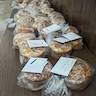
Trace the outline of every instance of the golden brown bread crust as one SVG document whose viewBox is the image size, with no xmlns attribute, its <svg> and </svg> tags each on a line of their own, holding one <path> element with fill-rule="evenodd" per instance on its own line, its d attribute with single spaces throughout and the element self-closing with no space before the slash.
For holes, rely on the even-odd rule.
<svg viewBox="0 0 96 96">
<path fill-rule="evenodd" d="M 77 39 L 79 40 L 71 41 L 70 44 L 72 44 L 73 51 L 74 50 L 81 49 L 83 44 L 82 39 Z"/>
<path fill-rule="evenodd" d="M 72 50 L 72 45 L 69 43 L 62 44 L 57 42 L 52 42 L 54 43 L 50 44 L 50 53 L 53 58 L 57 58 L 57 59 L 61 57 L 61 56 L 65 56 L 70 54 Z"/>
<path fill-rule="evenodd" d="M 51 23 L 51 22 L 49 18 L 45 16 L 39 16 L 35 18 L 35 20 L 34 27 L 37 28 L 37 29 L 39 32 L 44 28 L 52 24 Z"/>
<path fill-rule="evenodd" d="M 24 45 L 25 44 L 26 46 L 26 42 L 24 41 L 31 39 L 35 39 L 36 38 L 34 34 L 32 33 L 19 33 L 15 35 L 13 39 L 13 46 L 15 47 L 19 47 L 20 45 Z"/>
<path fill-rule="evenodd" d="M 65 34 L 71 32 L 77 33 L 78 35 L 79 32 L 76 28 L 76 27 L 70 25 L 69 27 L 68 25 L 68 28 L 65 32 L 65 29 L 63 33 Z M 62 29 L 62 31 L 63 31 L 63 30 Z"/>
<path fill-rule="evenodd" d="M 50 46 L 51 49 L 57 53 L 63 53 L 64 52 L 65 53 L 71 50 L 72 48 L 72 46 L 71 45 L 67 43 L 63 44 L 57 42 L 53 42 Z"/>
<path fill-rule="evenodd" d="M 14 32 L 16 35 L 16 33 L 29 32 L 33 32 L 34 34 L 34 28 L 32 27 L 34 23 L 34 18 L 30 17 L 32 16 L 23 15 L 25 16 L 20 16 L 18 17 L 17 15 L 18 19 L 16 21 L 16 27 Z"/>
<path fill-rule="evenodd" d="M 84 89 L 89 83 L 93 76 L 93 70 L 91 66 L 85 61 L 79 58 L 77 58 L 77 61 L 73 68 L 69 74 L 69 76 L 65 78 L 65 81 L 68 87 L 70 87 L 72 89 L 78 89 L 76 90 L 80 89 Z"/>
<path fill-rule="evenodd" d="M 35 35 L 35 29 L 32 27 L 24 25 L 17 25 L 14 31 L 14 34 L 21 33 L 34 33 Z"/>
<path fill-rule="evenodd" d="M 20 48 L 20 52 L 21 56 L 25 56 L 23 57 L 30 59 L 28 58 L 35 57 L 39 57 L 43 56 L 46 52 L 46 48 L 33 48 L 25 47 L 27 48 L 22 47 L 24 48 Z"/>
<path fill-rule="evenodd" d="M 40 82 L 46 80 L 48 80 L 50 78 L 51 74 L 52 65 L 49 61 L 48 63 L 45 67 L 42 73 L 42 74 L 29 73 L 25 72 L 21 72 L 21 75 L 20 73 L 19 78 L 22 74 L 24 76 L 26 73 L 26 77 L 23 77 L 26 79 L 32 82 L 32 81 L 35 82 Z"/>
<path fill-rule="evenodd" d="M 65 22 L 65 20 L 62 14 L 58 12 L 54 11 L 53 11 L 48 15 L 51 20 L 53 24 L 61 24 Z"/>
</svg>

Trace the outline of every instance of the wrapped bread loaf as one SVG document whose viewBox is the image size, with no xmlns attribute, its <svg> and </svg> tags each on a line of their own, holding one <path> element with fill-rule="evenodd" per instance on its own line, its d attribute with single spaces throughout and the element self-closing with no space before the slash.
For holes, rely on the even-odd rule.
<svg viewBox="0 0 96 96">
<path fill-rule="evenodd" d="M 28 16 L 30 16 L 30 13 L 24 9 L 20 9 L 14 16 L 14 21 L 18 21 L 21 17 Z"/>
<path fill-rule="evenodd" d="M 77 30 L 77 33 L 74 27 L 72 28 L 71 26 L 72 29 L 68 30 L 70 31 L 64 31 L 62 32 L 63 36 L 65 35 L 66 36 L 67 34 L 67 37 L 64 38 L 66 38 L 71 42 L 68 42 L 72 45 L 72 49 L 75 50 L 81 49 L 83 45 L 83 38 L 77 34 L 79 33 Z M 73 29 L 74 28 L 74 31 Z M 73 31 L 72 32 L 72 30 L 73 30 Z M 75 39 L 74 40 L 74 38 L 75 38 Z M 71 40 L 70 41 L 70 39 L 71 39 Z"/>
<path fill-rule="evenodd" d="M 45 88 L 45 85 L 48 80 L 51 76 L 51 72 L 50 72 L 52 68 L 52 65 L 49 61 L 48 63 L 44 68 L 43 72 L 41 74 L 37 73 L 39 74 L 31 73 L 24 72 L 20 71 L 22 72 L 18 75 L 17 80 L 18 85 L 22 87 L 26 88 L 33 91 L 37 91 L 42 89 Z"/>
<path fill-rule="evenodd" d="M 87 86 L 90 82 L 92 79 L 94 72 L 91 66 L 85 61 L 79 58 L 77 58 L 77 61 L 73 68 L 69 74 L 69 76 L 65 78 L 66 85 L 70 88 L 76 90 L 80 90 L 86 88 L 84 87 L 88 87 Z"/>
<path fill-rule="evenodd" d="M 30 4 L 24 9 L 27 11 L 31 14 L 31 16 L 35 18 L 37 16 L 40 14 L 41 14 L 40 9 L 39 7 L 31 4 Z"/>
<path fill-rule="evenodd" d="M 51 5 L 49 1 L 47 0 L 41 0 L 40 5 L 40 7 L 45 6 L 46 6 L 50 7 Z"/>
<path fill-rule="evenodd" d="M 23 47 L 28 46 L 26 44 L 26 40 L 35 39 L 36 38 L 34 34 L 32 33 L 19 33 L 15 35 L 13 39 L 13 46 L 18 49 L 19 46 L 25 46 Z"/>
<path fill-rule="evenodd" d="M 48 17 L 44 16 L 38 16 L 35 18 L 35 22 L 33 26 L 36 28 L 37 28 L 38 32 L 41 32 L 42 29 L 50 25 L 51 23 L 50 19 Z"/>
<path fill-rule="evenodd" d="M 77 34 L 80 32 L 76 29 L 76 27 L 69 25 L 65 25 L 64 29 L 63 27 L 62 30 L 63 34 L 70 33 L 68 32 L 73 32 Z"/>
<path fill-rule="evenodd" d="M 58 31 L 52 32 L 47 34 L 46 32 L 41 32 L 40 34 L 41 38 L 43 38 L 49 45 L 51 43 L 53 39 L 61 36 L 62 35 L 62 31 L 60 30 Z"/>
<path fill-rule="evenodd" d="M 33 18 L 30 16 L 24 15 L 26 16 L 18 17 L 20 18 L 16 21 L 16 25 L 17 25 L 15 29 L 14 34 L 18 33 L 27 32 L 33 32 L 34 34 L 34 28 L 32 27 L 34 23 L 34 18 Z"/>
<path fill-rule="evenodd" d="M 19 17 L 17 21 L 16 20 L 17 25 L 19 24 L 23 25 L 22 24 L 30 25 L 31 27 L 34 22 L 34 18 L 33 18 L 29 15 L 24 15 L 20 17 Z"/>
<path fill-rule="evenodd" d="M 72 49 L 75 50 L 81 49 L 83 45 L 83 43 L 82 39 L 78 39 L 78 40 L 71 41 L 70 44 L 72 45 Z"/>
<path fill-rule="evenodd" d="M 57 42 L 53 42 L 49 45 L 50 49 L 50 53 L 52 57 L 58 59 L 62 56 L 65 56 L 70 54 L 72 50 L 72 45 L 70 43 L 66 43 L 62 44 Z"/>
<path fill-rule="evenodd" d="M 21 8 L 25 8 L 31 0 L 21 0 L 23 1 L 18 3 L 20 3 L 19 6 Z"/>
<path fill-rule="evenodd" d="M 41 12 L 47 15 L 51 14 L 54 10 L 55 9 L 48 7 L 50 6 L 44 5 L 42 6 L 41 7 Z"/>
<path fill-rule="evenodd" d="M 20 59 L 21 62 L 19 63 L 24 64 L 32 57 L 45 57 L 47 53 L 45 52 L 47 52 L 47 48 L 42 47 L 38 48 L 34 48 L 24 47 L 20 47 L 19 49 L 20 53 L 20 57 L 21 61 Z"/>
<path fill-rule="evenodd" d="M 34 43 L 33 42 L 33 47 L 31 46 L 30 48 L 30 46 L 31 43 L 32 45 L 32 42 L 30 42 L 30 43 L 29 45 L 29 42 L 28 41 L 23 42 L 25 41 L 21 42 L 22 43 L 21 46 L 19 44 L 19 49 L 20 53 L 19 51 L 20 55 L 20 58 L 21 64 L 24 64 L 32 57 L 45 57 L 47 55 L 48 51 L 48 47 L 46 46 L 39 46 L 38 44 L 38 47 L 34 47 Z M 35 41 L 37 44 L 38 39 L 36 42 L 36 40 L 32 40 Z M 41 41 L 41 43 L 42 43 L 42 42 Z M 23 62 L 24 63 L 22 63 L 22 62 Z"/>
<path fill-rule="evenodd" d="M 48 15 L 51 20 L 53 24 L 60 24 L 65 23 L 65 20 L 61 13 L 54 11 L 52 12 Z"/>
<path fill-rule="evenodd" d="M 22 25 L 24 24 L 20 25 L 17 25 L 14 31 L 14 35 L 16 35 L 18 33 L 34 33 L 35 34 L 34 28 L 30 26 L 26 25 Z"/>
</svg>

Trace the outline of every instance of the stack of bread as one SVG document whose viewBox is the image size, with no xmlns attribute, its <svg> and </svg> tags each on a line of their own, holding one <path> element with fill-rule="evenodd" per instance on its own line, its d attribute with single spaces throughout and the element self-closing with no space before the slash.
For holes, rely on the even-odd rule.
<svg viewBox="0 0 96 96">
<path fill-rule="evenodd" d="M 22 72 L 18 75 L 17 79 L 19 81 L 17 82 L 19 86 L 26 88 L 33 91 L 37 91 L 45 88 L 45 85 L 48 80 L 51 76 L 51 73 L 52 65 L 49 61 L 48 63 L 44 68 L 42 73 L 41 74 L 37 73 L 38 74 L 32 73 L 24 72 L 20 71 Z"/>
<path fill-rule="evenodd" d="M 57 38 L 58 38 L 63 35 L 72 32 L 78 34 L 79 34 L 79 31 L 73 26 L 66 24 L 66 22 L 64 16 L 60 13 L 54 10 L 51 6 L 50 2 L 47 0 L 17 0 L 15 1 L 19 4 L 20 8 L 16 14 L 14 16 L 14 21 L 16 22 L 16 26 L 14 31 L 13 44 L 14 48 L 18 49 L 19 51 L 20 57 L 19 55 L 20 61 L 20 63 L 23 64 L 27 63 L 30 58 L 33 57 L 45 57 L 46 55 L 47 49 L 46 47 L 42 47 L 34 48 L 35 47 L 30 48 L 27 41 L 30 40 L 44 39 L 48 44 L 49 50 L 50 48 L 49 53 L 53 58 L 58 59 L 62 56 L 69 56 L 71 52 L 75 49 L 80 49 L 82 45 L 82 38 L 74 40 L 69 42 L 63 43 L 57 42 L 52 39 Z M 51 71 L 52 65 L 49 60 L 48 62 L 49 63 L 45 66 L 43 71 L 42 74 L 38 74 L 25 72 L 20 71 L 22 72 L 17 76 L 18 81 L 18 85 L 25 88 L 36 91 L 42 89 L 47 81 L 51 76 Z M 83 85 L 81 84 L 85 84 L 84 81 L 85 79 L 89 81 L 89 78 L 91 78 L 91 70 L 87 68 L 89 68 L 89 67 L 85 61 L 84 64 L 79 63 L 83 60 L 78 59 L 78 61 L 70 73 L 68 77 L 65 78 L 65 79 L 67 86 L 71 88 L 72 89 L 79 89 Z M 43 31 L 43 29 L 55 24 L 60 27 L 60 29 L 48 34 L 45 34 L 47 33 Z M 84 71 L 86 73 L 81 73 Z M 49 41 L 51 43 L 48 43 Z M 75 77 L 76 75 L 76 79 Z M 48 42 L 47 41 L 48 39 Z M 81 67 L 78 67 L 79 66 Z M 77 71 L 78 70 L 80 71 Z"/>
</svg>

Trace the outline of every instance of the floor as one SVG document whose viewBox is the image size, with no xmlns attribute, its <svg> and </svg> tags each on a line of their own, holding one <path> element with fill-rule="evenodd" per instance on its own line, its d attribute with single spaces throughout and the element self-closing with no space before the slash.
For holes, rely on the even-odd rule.
<svg viewBox="0 0 96 96">
<path fill-rule="evenodd" d="M 13 33 L 12 32 L 14 31 L 12 29 L 9 30 L 8 28 L 7 30 L 5 31 L 7 25 L 6 22 L 4 21 L 6 18 L 9 17 L 9 14 L 10 12 L 8 13 L 9 10 L 7 12 L 5 12 L 6 15 L 2 14 L 2 16 L 0 15 L 0 96 L 41 96 L 41 92 L 31 92 L 31 91 L 29 91 L 23 88 L 20 88 L 19 86 L 16 85 L 16 78 L 19 72 L 20 72 L 20 69 L 21 69 L 20 63 L 19 63 L 19 60 L 18 60 L 18 52 L 16 52 L 16 50 L 12 47 L 12 38 L 13 38 Z M 96 59 L 95 56 L 92 55 L 92 53 L 85 46 L 83 49 L 80 50 L 73 53 L 74 56 L 77 56 L 85 60 L 87 60 L 89 63 L 92 64 L 92 66 L 96 67 Z M 96 96 L 96 91 L 95 91 L 96 90 L 96 83 L 95 82 L 96 82 L 96 75 L 92 83 L 88 86 L 89 87 L 84 90 L 84 91 L 79 91 L 79 92 L 77 92 L 75 91 L 75 92 L 74 91 L 71 92 L 73 93 L 73 96 Z M 4 3 L 1 4 L 0 6 L 0 8 L 3 8 L 3 7 L 6 6 Z M 10 5 L 10 2 L 7 2 L 7 0 L 4 0 L 4 2 L 7 2 L 6 4 L 7 4 L 8 7 Z M 3 2 L 3 0 L 2 1 L 0 1 L 0 3 Z M 1 5 L 2 5 L 3 7 L 1 7 Z M 2 4 L 4 4 L 4 6 Z M 0 9 L 1 10 L 1 9 Z M 2 9 L 3 10 L 3 9 Z M 0 13 L 1 14 L 1 13 Z M 4 17 L 3 17 L 4 16 Z"/>
<path fill-rule="evenodd" d="M 40 94 L 42 93 L 40 92 L 32 92 L 25 89 L 21 88 L 20 87 L 16 85 L 16 77 L 20 71 L 21 67 L 18 59 L 18 52 L 13 48 L 12 47 L 12 40 L 13 36 L 12 31 L 14 30 L 7 30 L 4 34 L 1 42 L 0 43 L 0 96 L 42 96 Z M 91 64 L 95 66 L 96 60 L 95 58 L 90 52 L 87 48 L 82 48 L 84 49 L 80 50 L 79 51 L 74 53 L 74 56 L 76 56 L 80 57 L 85 60 L 86 60 Z M 96 87 L 96 80 L 95 78 L 90 86 L 89 85 L 87 89 L 81 92 L 73 92 L 73 96 L 96 96 L 96 91 L 95 93 Z"/>
</svg>

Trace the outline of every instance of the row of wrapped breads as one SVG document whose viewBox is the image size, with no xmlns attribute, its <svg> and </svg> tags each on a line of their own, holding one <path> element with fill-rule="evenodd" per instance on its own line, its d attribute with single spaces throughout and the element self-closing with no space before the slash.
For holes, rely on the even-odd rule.
<svg viewBox="0 0 96 96">
<path fill-rule="evenodd" d="M 31 57 L 44 57 L 49 56 L 57 60 L 62 56 L 67 56 L 71 54 L 72 52 L 81 48 L 82 48 L 82 38 L 70 42 L 64 43 L 60 43 L 53 40 L 53 38 L 59 37 L 61 32 L 62 34 L 66 34 L 72 32 L 79 34 L 79 31 L 74 27 L 70 25 L 66 24 L 66 22 L 64 16 L 60 13 L 54 10 L 51 6 L 48 0 L 16 0 L 17 4 L 19 7 L 18 13 L 14 14 L 14 22 L 16 22 L 16 26 L 14 30 L 13 45 L 19 52 L 20 56 L 19 56 L 21 64 L 26 64 Z M 77 90 L 84 89 L 89 83 L 92 79 L 93 75 L 93 70 L 91 66 L 85 61 L 79 58 L 77 58 L 77 61 L 70 73 L 69 76 L 64 78 L 64 80 L 69 88 Z M 34 91 L 39 90 L 46 87 L 45 86 L 46 82 L 50 79 L 53 74 L 50 72 L 54 65 L 55 64 L 51 64 L 49 60 L 49 63 L 45 66 L 43 71 L 42 74 L 38 74 L 23 72 L 20 73 L 17 78 L 18 80 L 18 85 L 20 86 Z M 51 25 L 53 24 L 65 24 L 64 28 L 59 32 L 55 32 L 51 34 L 53 36 L 48 35 L 45 33 L 43 32 L 42 34 L 42 29 Z M 28 45 L 27 40 L 38 40 L 40 39 L 44 39 L 47 43 L 48 39 L 50 42 L 48 42 L 48 47 L 30 48 Z"/>
</svg>

